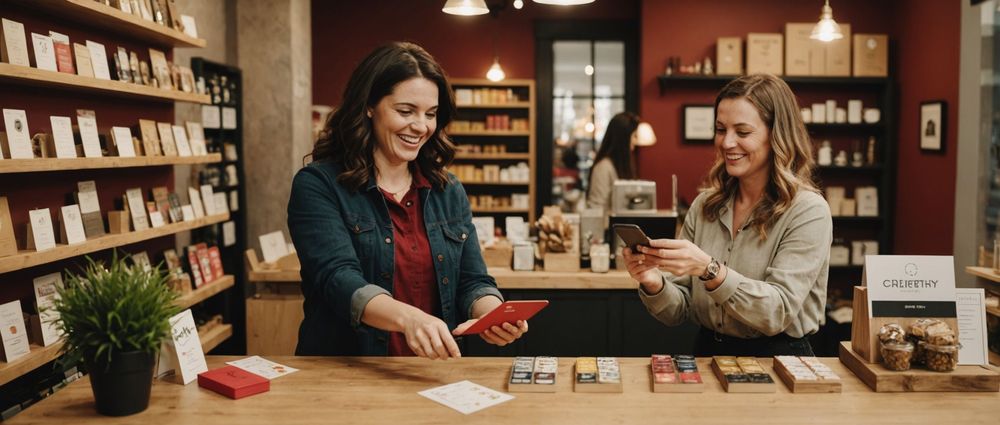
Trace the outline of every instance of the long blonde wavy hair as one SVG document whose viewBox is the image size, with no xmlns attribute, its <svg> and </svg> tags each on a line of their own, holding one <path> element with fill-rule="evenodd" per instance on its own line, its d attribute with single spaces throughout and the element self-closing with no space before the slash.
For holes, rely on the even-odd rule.
<svg viewBox="0 0 1000 425">
<path fill-rule="evenodd" d="M 754 74 L 740 77 L 728 83 L 720 92 L 715 101 L 716 116 L 721 100 L 743 98 L 753 105 L 770 130 L 770 176 L 762 198 L 751 213 L 748 222 L 759 232 L 761 242 L 767 239 L 767 230 L 791 207 L 792 202 L 799 190 L 820 192 L 813 180 L 814 163 L 811 144 L 794 95 L 788 85 L 781 79 L 769 74 Z M 733 199 L 739 189 L 739 180 L 727 173 L 723 154 L 719 152 L 702 188 L 708 194 L 701 215 L 709 221 L 718 220 L 728 200 Z"/>
</svg>

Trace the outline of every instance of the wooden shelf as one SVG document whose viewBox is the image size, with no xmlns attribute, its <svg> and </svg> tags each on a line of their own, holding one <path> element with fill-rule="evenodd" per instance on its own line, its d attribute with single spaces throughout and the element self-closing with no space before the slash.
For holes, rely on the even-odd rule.
<svg viewBox="0 0 1000 425">
<path fill-rule="evenodd" d="M 455 159 L 472 160 L 524 160 L 526 161 L 531 159 L 530 154 L 526 153 L 507 153 L 495 154 L 473 153 L 457 153 Z"/>
<path fill-rule="evenodd" d="M 992 268 L 986 267 L 966 266 L 966 273 L 982 278 L 986 279 L 993 282 L 1000 283 L 1000 274 L 995 273 Z"/>
<path fill-rule="evenodd" d="M 209 352 L 227 339 L 233 335 L 233 326 L 230 324 L 220 324 L 222 325 L 217 325 L 203 334 L 199 333 L 201 343 L 204 354 Z"/>
<path fill-rule="evenodd" d="M 0 160 L 0 174 L 74 170 L 116 168 L 143 167 L 189 164 L 204 164 L 221 162 L 221 154 L 213 153 L 203 156 L 192 156 L 188 157 L 172 156 L 143 156 L 131 158 L 113 157 L 91 158 L 47 158 L 25 159 L 8 159 Z"/>
<path fill-rule="evenodd" d="M 215 281 L 205 284 L 189 293 L 179 298 L 173 303 L 182 309 L 185 309 L 201 302 L 221 292 L 234 286 L 235 280 L 234 275 L 227 275 Z"/>
<path fill-rule="evenodd" d="M 169 235 L 229 220 L 229 214 L 225 213 L 201 218 L 191 221 L 168 224 L 161 227 L 121 234 L 110 234 L 89 240 L 83 243 L 74 245 L 58 245 L 54 248 L 40 252 L 30 251 L 22 251 L 12 256 L 0 257 L 0 274 L 87 254 L 102 250 L 126 245 Z"/>
<path fill-rule="evenodd" d="M 816 169 L 822 173 L 877 173 L 882 171 L 884 167 L 881 165 L 868 165 L 859 167 L 845 166 L 817 166 Z"/>
<path fill-rule="evenodd" d="M 509 102 L 507 103 L 495 103 L 473 104 L 457 104 L 456 108 L 479 109 L 527 109 L 531 107 L 530 102 Z"/>
<path fill-rule="evenodd" d="M 807 129 L 826 130 L 880 130 L 884 127 L 882 122 L 878 122 L 876 123 L 805 123 Z"/>
<path fill-rule="evenodd" d="M 154 43 L 161 46 L 205 48 L 207 44 L 205 39 L 193 38 L 182 32 L 154 22 L 145 20 L 138 16 L 126 13 L 116 8 L 91 0 L 17 0 L 19 3 L 48 12 L 74 21 L 104 29 L 136 39 Z"/>
<path fill-rule="evenodd" d="M 498 288 L 503 289 L 609 289 L 634 290 L 638 288 L 638 282 L 630 278 L 629 274 L 624 271 L 612 270 L 607 273 L 593 273 L 586 269 L 576 272 L 517 271 L 504 267 L 491 267 L 487 269 L 489 275 L 495 278 Z"/>
<path fill-rule="evenodd" d="M 483 131 L 446 131 L 446 134 L 450 136 L 529 136 L 531 135 L 530 131 L 520 131 L 498 130 L 485 130 Z"/>
<path fill-rule="evenodd" d="M 288 282 L 292 283 L 301 282 L 300 270 L 263 270 L 259 271 L 249 270 L 247 273 L 247 281 L 255 283 L 284 283 Z"/>
<path fill-rule="evenodd" d="M 103 80 L 95 78 L 4 63 L 0 63 L 0 82 L 7 84 L 16 84 L 47 88 L 54 88 L 134 99 L 170 102 L 176 101 L 206 104 L 210 104 L 210 96 L 206 94 L 187 93 L 134 84 L 113 80 Z"/>
<path fill-rule="evenodd" d="M 527 209 L 496 208 L 472 208 L 472 212 L 475 213 L 494 214 L 492 213 L 501 214 L 515 214 L 528 213 Z"/>
<path fill-rule="evenodd" d="M 13 362 L 7 363 L 0 362 L 0 385 L 3 385 L 59 357 L 64 342 L 60 341 L 46 347 L 42 347 L 35 345 L 31 345 L 29 353 Z"/>
<path fill-rule="evenodd" d="M 657 76 L 661 94 L 671 87 L 721 87 L 738 76 L 705 75 L 689 74 L 674 74 L 672 75 L 661 75 Z M 864 86 L 881 87 L 888 83 L 890 79 L 883 77 L 829 77 L 781 76 L 781 78 L 791 86 L 820 84 L 827 85 Z"/>
<path fill-rule="evenodd" d="M 1000 308 L 990 307 L 986 307 L 986 314 L 994 316 L 1000 318 Z"/>
<path fill-rule="evenodd" d="M 465 186 L 510 186 L 521 187 L 528 186 L 531 182 L 471 182 L 465 181 L 461 183 Z"/>
</svg>

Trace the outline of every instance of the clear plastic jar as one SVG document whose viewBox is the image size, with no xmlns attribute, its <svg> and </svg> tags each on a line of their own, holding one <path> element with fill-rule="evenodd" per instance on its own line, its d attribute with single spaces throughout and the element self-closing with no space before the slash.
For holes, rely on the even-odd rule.
<svg viewBox="0 0 1000 425">
<path fill-rule="evenodd" d="M 880 343 L 880 352 L 883 365 L 888 369 L 898 371 L 902 371 L 909 370 L 914 349 L 914 344 L 905 340 L 904 342 L 894 342 Z"/>
<path fill-rule="evenodd" d="M 924 356 L 924 360 L 926 367 L 930 370 L 942 372 L 948 372 L 954 370 L 958 363 L 959 350 L 961 346 L 960 344 L 946 345 L 938 345 L 922 342 L 920 345 L 923 350 Z"/>
</svg>

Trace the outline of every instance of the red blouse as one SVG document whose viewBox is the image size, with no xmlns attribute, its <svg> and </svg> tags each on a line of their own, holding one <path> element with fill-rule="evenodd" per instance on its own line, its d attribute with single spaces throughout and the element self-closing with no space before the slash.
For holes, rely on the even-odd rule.
<svg viewBox="0 0 1000 425">
<path fill-rule="evenodd" d="M 414 306 L 431 315 L 440 317 L 440 301 L 433 262 L 418 189 L 431 187 L 430 183 L 416 168 L 413 173 L 413 182 L 410 189 L 401 201 L 396 201 L 391 193 L 380 189 L 386 201 L 393 226 L 394 246 L 394 271 L 392 296 L 398 301 Z M 388 355 L 393 356 L 415 356 L 406 341 L 404 333 L 398 332 L 391 332 L 388 344 Z"/>
</svg>

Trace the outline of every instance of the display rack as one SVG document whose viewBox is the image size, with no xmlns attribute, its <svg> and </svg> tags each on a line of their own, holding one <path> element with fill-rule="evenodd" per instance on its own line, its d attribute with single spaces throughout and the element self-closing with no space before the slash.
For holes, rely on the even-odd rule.
<svg viewBox="0 0 1000 425">
<path fill-rule="evenodd" d="M 169 191 L 183 193 L 185 188 L 175 188 L 173 165 L 219 163 L 223 157 L 217 153 L 197 156 L 139 156 L 135 157 L 0 159 L 0 195 L 9 197 L 12 220 L 20 250 L 17 254 L 0 258 L 0 303 L 20 299 L 22 306 L 33 304 L 31 278 L 46 273 L 65 270 L 84 263 L 84 256 L 103 258 L 120 249 L 165 249 L 174 247 L 173 235 L 230 220 L 227 212 L 142 230 L 106 234 L 75 245 L 58 244 L 53 248 L 41 251 L 24 250 L 28 208 L 54 208 L 71 203 L 68 189 L 77 181 L 96 180 L 103 220 L 119 201 L 126 188 L 140 187 L 146 194 L 153 187 L 167 187 Z M 140 118 L 174 123 L 174 102 L 210 103 L 208 95 L 39 69 L 0 62 L 0 80 L 4 94 L 0 104 L 4 108 L 25 110 L 32 125 L 32 133 L 49 132 L 48 117 L 71 115 L 75 109 L 93 109 L 97 115 L 100 134 L 107 134 L 112 126 L 136 126 Z M 98 41 L 110 49 L 122 45 L 143 55 L 147 48 L 164 49 L 167 61 L 172 58 L 172 47 L 205 47 L 206 41 L 92 0 L 13 0 L 0 4 L 0 17 L 23 23 L 27 34 L 54 31 L 70 34 L 71 42 Z M 63 346 L 60 342 L 44 347 L 32 345 L 28 354 L 10 363 L 0 362 L 0 386 L 24 377 L 18 384 L 41 377 L 43 372 L 62 377 L 62 370 L 40 370 L 61 356 Z M 175 302 L 181 309 L 197 305 L 234 286 L 236 276 L 226 275 L 178 298 Z M 207 351 L 232 334 L 232 326 L 222 325 L 202 339 Z M 57 209 L 53 219 L 54 231 L 59 234 Z M 159 250 L 147 253 L 158 257 Z"/>
<path fill-rule="evenodd" d="M 460 179 L 470 197 L 482 195 L 508 196 L 528 190 L 528 208 L 496 207 L 472 207 L 473 215 L 485 215 L 494 216 L 498 227 L 504 227 L 504 217 L 515 215 L 523 216 L 528 222 L 534 222 L 536 211 L 536 145 L 535 122 L 536 118 L 535 95 L 535 81 L 512 79 L 497 82 L 479 79 L 455 79 L 451 81 L 455 90 L 469 90 L 496 89 L 510 91 L 517 99 L 491 100 L 484 97 L 472 101 L 458 99 L 456 120 L 485 122 L 489 114 L 501 114 L 513 119 L 527 119 L 527 130 L 449 129 L 446 134 L 461 148 L 455 158 L 455 165 L 473 165 L 479 167 L 486 165 L 495 165 L 506 167 L 523 162 L 527 163 L 530 173 L 528 181 L 521 182 L 480 181 Z M 466 148 L 477 145 L 501 145 L 505 147 L 505 152 L 468 152 Z"/>
<path fill-rule="evenodd" d="M 987 294 L 1000 294 L 1000 275 L 990 267 L 967 266 L 965 269 L 966 273 L 984 280 L 987 282 Z M 1000 353 L 994 351 L 997 347 L 991 345 L 989 353 L 989 361 L 991 365 L 1000 366 Z M 1000 319 L 1000 308 L 992 307 L 987 307 L 986 310 L 987 315 Z"/>
<path fill-rule="evenodd" d="M 243 354 L 246 350 L 246 283 L 243 256 L 247 246 L 247 233 L 245 177 L 243 140 L 242 99 L 242 74 L 239 68 L 197 57 L 192 60 L 192 69 L 196 77 L 204 79 L 212 104 L 202 106 L 203 117 L 215 114 L 220 118 L 217 125 L 208 125 L 205 119 L 203 124 L 210 152 L 222 154 L 221 163 L 204 166 L 199 173 L 199 184 L 211 184 L 215 192 L 225 192 L 229 201 L 230 218 L 227 222 L 204 228 L 192 234 L 193 241 L 205 242 L 219 247 L 224 269 L 235 275 L 235 290 L 229 292 L 218 300 L 216 307 L 222 312 L 224 322 L 232 324 L 231 334 L 236 337 L 224 341 L 218 352 L 229 354 Z M 227 242 L 225 227 L 229 222 L 233 232 Z M 235 173 L 226 172 L 227 167 L 235 167 Z M 229 152 L 225 151 L 229 144 Z"/>
</svg>

